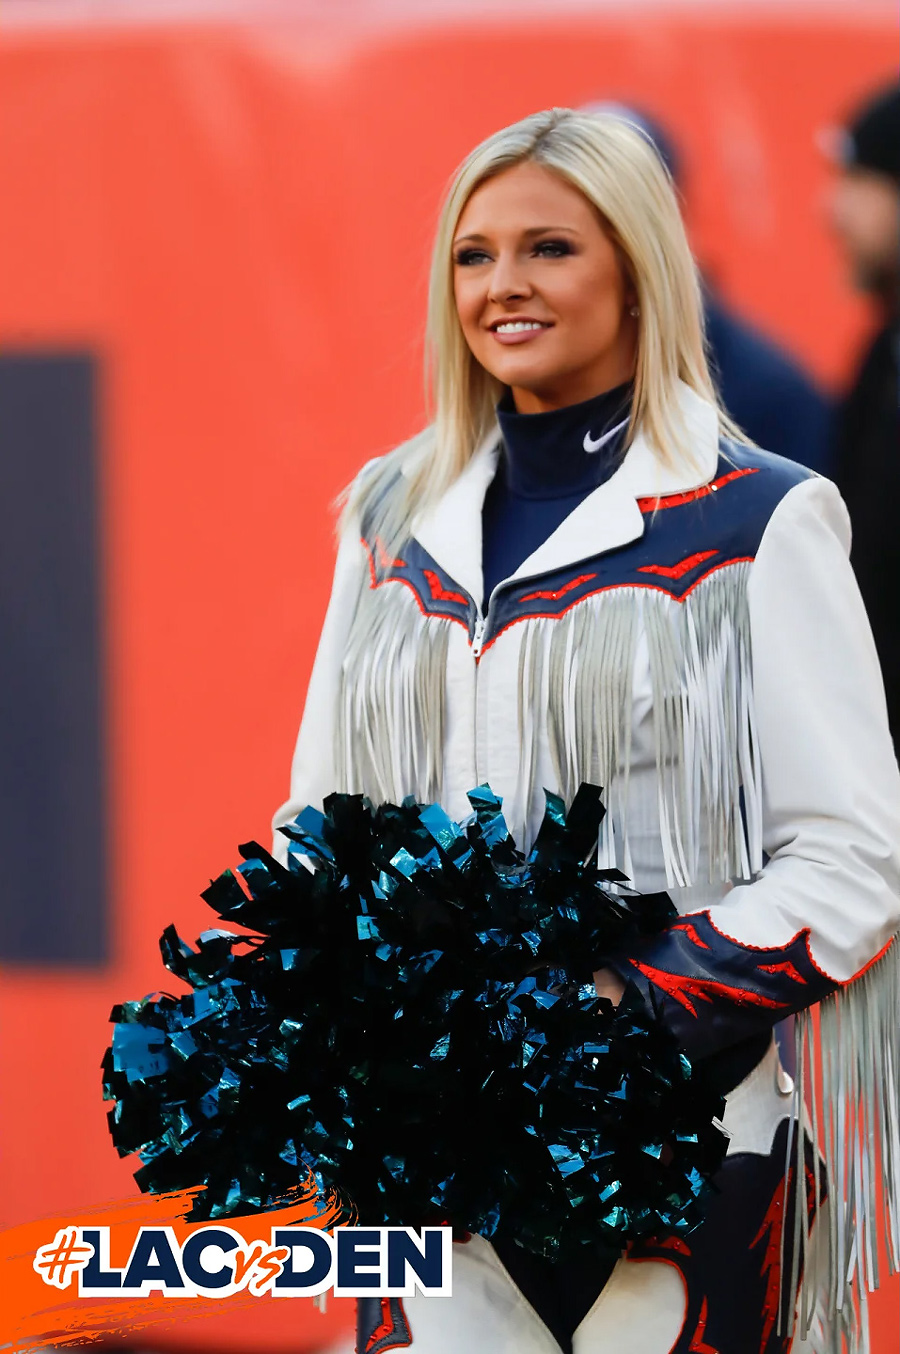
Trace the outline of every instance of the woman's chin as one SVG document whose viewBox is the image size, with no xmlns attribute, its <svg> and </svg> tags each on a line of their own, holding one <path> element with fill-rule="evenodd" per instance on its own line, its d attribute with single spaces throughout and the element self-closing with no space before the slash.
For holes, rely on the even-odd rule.
<svg viewBox="0 0 900 1354">
<path fill-rule="evenodd" d="M 487 369 L 493 376 L 505 385 L 538 394 L 542 391 L 554 388 L 565 375 L 558 371 L 555 364 L 538 361 L 530 361 L 524 358 L 516 360 L 493 362 Z"/>
</svg>

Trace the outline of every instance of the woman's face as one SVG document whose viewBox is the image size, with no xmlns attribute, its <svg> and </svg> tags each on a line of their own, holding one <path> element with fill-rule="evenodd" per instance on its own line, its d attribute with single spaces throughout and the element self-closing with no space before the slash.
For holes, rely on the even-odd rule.
<svg viewBox="0 0 900 1354">
<path fill-rule="evenodd" d="M 488 372 L 510 387 L 518 412 L 538 412 L 579 402 L 629 380 L 634 373 L 638 320 L 629 313 L 637 298 L 623 268 L 620 253 L 606 234 L 591 202 L 564 179 L 534 162 L 523 162 L 484 182 L 472 193 L 459 219 L 453 243 L 454 297 L 464 336 L 475 358 Z"/>
</svg>

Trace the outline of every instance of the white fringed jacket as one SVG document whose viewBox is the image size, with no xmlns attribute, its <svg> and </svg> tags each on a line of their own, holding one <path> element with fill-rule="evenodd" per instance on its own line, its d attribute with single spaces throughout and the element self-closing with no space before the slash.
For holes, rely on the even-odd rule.
<svg viewBox="0 0 900 1354">
<path fill-rule="evenodd" d="M 842 1148 L 849 1136 L 880 1124 L 889 1187 L 900 1205 L 898 990 L 895 935 L 900 925 L 900 786 L 874 644 L 848 559 L 849 519 L 834 485 L 786 460 L 720 440 L 715 409 L 683 385 L 679 393 L 693 451 L 690 463 L 664 466 L 640 431 L 618 470 L 579 505 L 482 607 L 481 509 L 496 463 L 498 434 L 487 439 L 396 559 L 363 529 L 345 533 L 294 758 L 290 800 L 275 814 L 275 827 L 334 790 L 363 791 L 375 800 L 438 799 L 452 816 L 466 816 L 468 790 L 485 781 L 501 796 L 512 831 L 529 842 L 542 815 L 544 787 L 570 798 L 582 780 L 602 784 L 609 809 L 600 860 L 621 866 L 641 891 L 668 888 L 683 918 L 618 965 L 647 992 L 652 988 L 687 1051 L 703 1056 L 824 999 L 822 1027 L 827 1050 L 823 1102 L 834 1132 L 826 1146 L 835 1198 L 844 1200 L 844 1220 L 832 1244 L 832 1290 L 840 1307 L 848 1264 L 864 1283 L 876 1169 Z M 276 854 L 284 861 L 289 843 L 276 832 Z"/>
</svg>

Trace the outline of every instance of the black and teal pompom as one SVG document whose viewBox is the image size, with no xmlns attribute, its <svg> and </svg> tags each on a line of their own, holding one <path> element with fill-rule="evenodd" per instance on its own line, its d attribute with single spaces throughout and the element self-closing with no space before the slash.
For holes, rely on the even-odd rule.
<svg viewBox="0 0 900 1354">
<path fill-rule="evenodd" d="M 140 1153 L 140 1188 L 157 1192 L 205 1184 L 191 1217 L 199 1219 L 274 1207 L 308 1175 L 349 1202 L 347 1216 L 368 1225 L 450 1223 L 457 1232 L 503 1233 L 545 1256 L 583 1241 L 612 1243 L 690 1231 L 700 1219 L 703 1198 L 726 1147 L 715 1121 L 723 1102 L 702 1087 L 666 1029 L 631 987 L 617 1009 L 594 993 L 592 971 L 675 918 L 667 896 L 628 891 L 623 876 L 592 864 L 603 809 L 597 787 L 582 786 L 568 814 L 552 794 L 538 837 L 527 858 L 510 838 L 498 800 L 486 786 L 470 793 L 473 816 L 456 824 L 436 805 L 373 806 L 361 796 L 331 795 L 322 815 L 309 808 L 283 830 L 292 842 L 287 869 L 254 843 L 240 849 L 246 863 L 220 876 L 203 895 L 220 917 L 249 931 L 208 930 L 192 949 L 169 927 L 161 940 L 165 966 L 193 989 L 186 996 L 158 996 L 116 1007 L 114 1036 L 104 1064 L 111 1133 L 120 1154 Z"/>
</svg>

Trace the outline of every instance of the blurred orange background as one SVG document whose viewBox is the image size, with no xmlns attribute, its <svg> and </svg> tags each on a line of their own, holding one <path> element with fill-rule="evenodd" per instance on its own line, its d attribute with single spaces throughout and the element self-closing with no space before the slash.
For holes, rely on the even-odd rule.
<svg viewBox="0 0 900 1354">
<path fill-rule="evenodd" d="M 329 504 L 359 465 L 415 430 L 424 419 L 420 372 L 428 254 L 442 190 L 457 162 L 485 134 L 537 108 L 614 98 L 635 103 L 663 120 L 683 149 L 691 231 L 701 261 L 737 308 L 793 349 L 825 383 L 845 376 L 866 325 L 822 216 L 830 172 L 814 138 L 896 70 L 897 20 L 893 5 L 793 5 L 640 6 L 573 10 L 496 4 L 479 14 L 366 5 L 150 22 L 64 21 L 65 6 L 10 4 L 0 23 L 0 339 L 5 351 L 92 351 L 100 360 L 106 699 L 113 912 L 112 961 L 100 968 L 2 966 L 0 973 L 0 1226 L 134 1192 L 130 1162 L 118 1162 L 107 1133 L 99 1070 L 111 1004 L 167 986 L 156 941 L 170 921 L 190 940 L 213 920 L 198 894 L 252 836 L 268 845 L 270 814 L 286 796 L 289 761 L 330 581 L 333 552 Z M 196 1329 L 197 1343 L 306 1350 L 350 1319 L 346 1305 L 319 1325 L 310 1304 L 262 1304 L 251 1318 L 218 1318 Z M 897 1354 L 897 1280 L 874 1300 L 876 1354 Z"/>
</svg>

